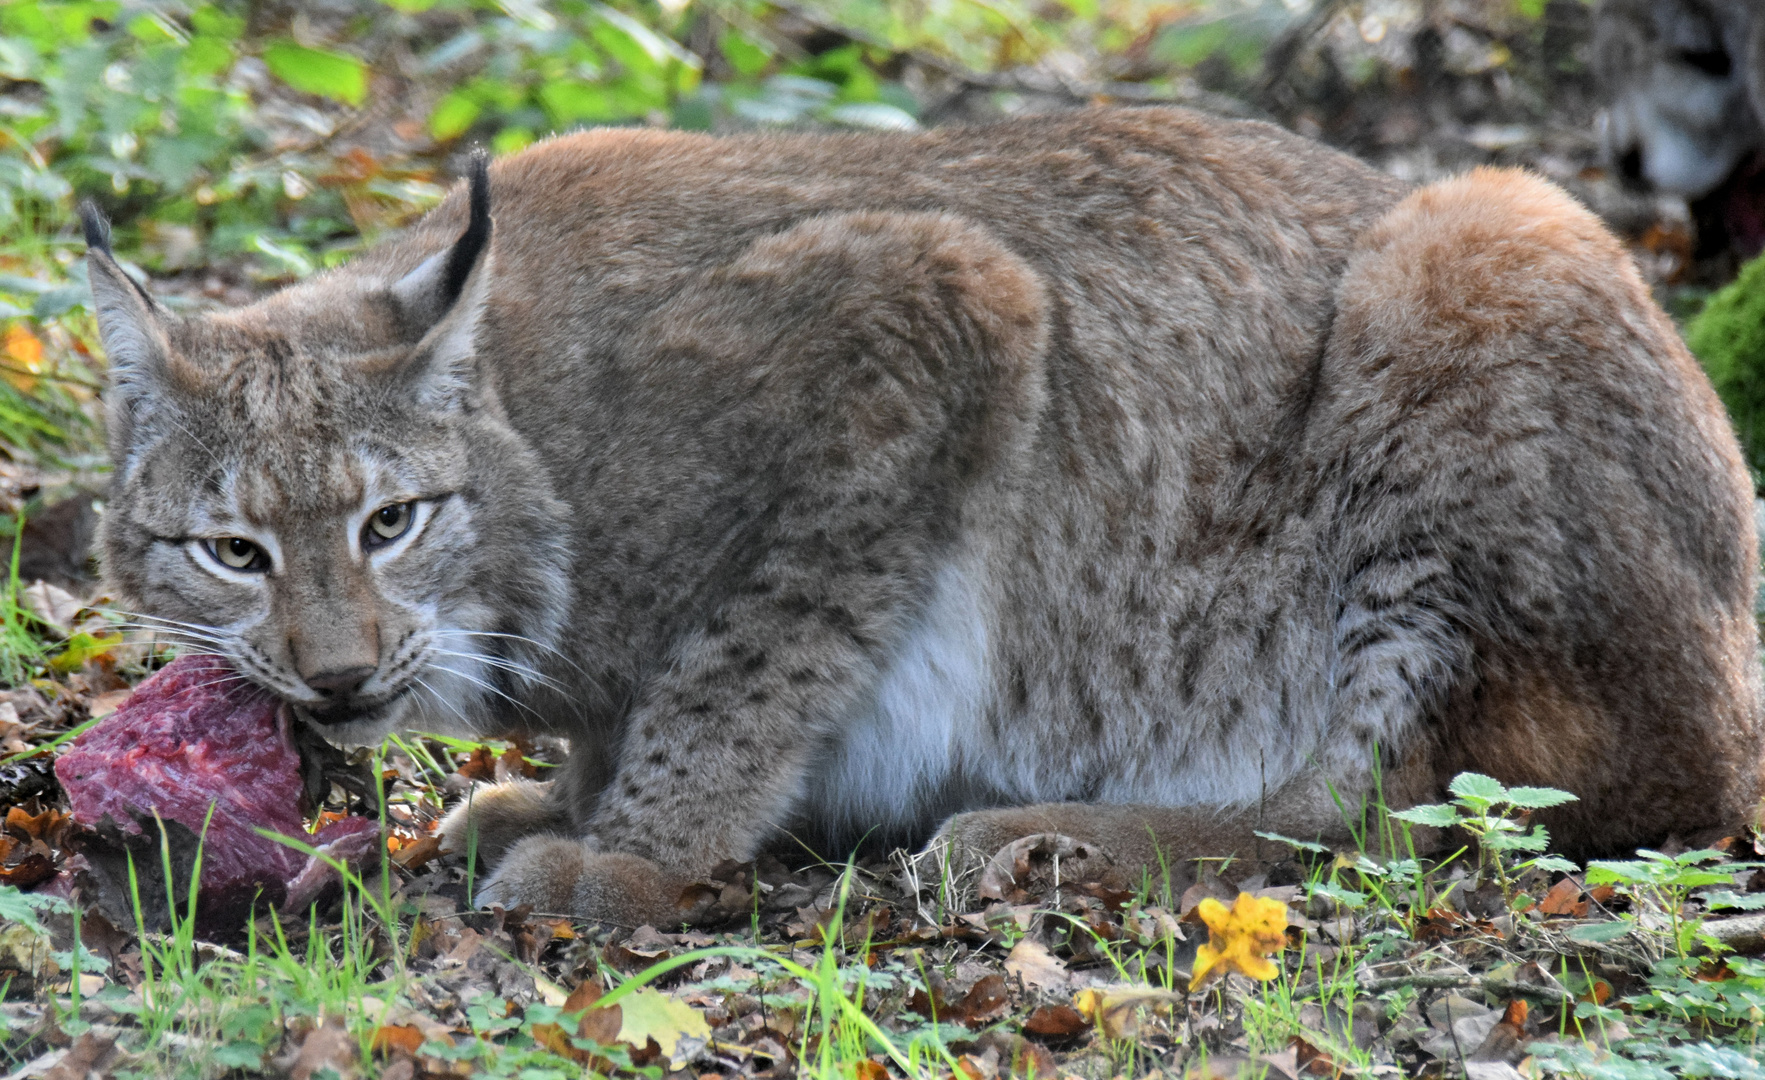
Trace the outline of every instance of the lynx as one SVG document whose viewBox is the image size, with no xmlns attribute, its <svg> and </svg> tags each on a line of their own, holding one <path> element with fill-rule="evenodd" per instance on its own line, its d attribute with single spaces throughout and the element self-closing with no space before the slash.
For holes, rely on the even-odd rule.
<svg viewBox="0 0 1765 1080">
<path fill-rule="evenodd" d="M 370 741 L 393 729 L 552 732 L 571 746 L 555 780 L 484 787 L 442 829 L 494 865 L 484 899 L 633 925 L 691 918 L 689 882 L 790 836 L 823 846 L 931 843 L 960 869 L 1029 834 L 1064 836 L 1104 866 L 1272 856 L 1254 832 L 1342 838 L 1341 800 L 1430 801 L 1462 769 L 1579 794 L 1547 819 L 1568 854 L 1611 851 L 1738 826 L 1760 796 L 1762 747 L 1751 482 L 1720 404 L 1619 246 L 1594 218 L 1544 180 L 1487 169 L 1413 191 L 1349 158 L 1266 125 L 1153 108 L 1091 111 L 911 134 L 702 134 L 604 129 L 558 137 L 485 167 L 414 227 L 339 268 L 235 311 L 177 319 L 117 268 L 97 214 L 88 217 L 91 281 L 113 376 L 108 405 L 114 484 L 102 527 L 104 567 L 116 595 L 199 648 L 219 652 L 336 741 Z"/>
</svg>

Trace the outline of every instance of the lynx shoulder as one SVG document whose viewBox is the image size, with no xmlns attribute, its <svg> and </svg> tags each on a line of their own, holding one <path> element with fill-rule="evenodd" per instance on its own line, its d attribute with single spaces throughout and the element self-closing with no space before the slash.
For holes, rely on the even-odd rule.
<svg viewBox="0 0 1765 1080">
<path fill-rule="evenodd" d="M 190 321 L 166 314 L 94 243 L 91 277 L 114 377 L 109 401 L 115 481 L 102 536 L 108 577 L 126 602 L 232 661 L 340 740 L 369 740 L 392 728 L 546 731 L 571 740 L 558 780 L 489 788 L 443 824 L 497 863 L 488 898 L 632 922 L 677 919 L 683 882 L 792 834 L 825 846 L 936 840 L 969 863 L 1028 833 L 1059 832 L 1121 862 L 1259 853 L 1253 829 L 1331 838 L 1344 828 L 1329 794 L 1429 800 L 1461 769 L 1578 793 L 1550 824 L 1572 854 L 1730 828 L 1759 799 L 1762 750 L 1751 485 L 1721 407 L 1619 246 L 1590 215 L 1541 179 L 1487 169 L 1413 192 L 1350 159 L 1267 126 L 1149 109 L 1102 110 L 912 135 L 707 136 L 608 129 L 555 139 L 485 168 L 407 234 L 248 308 Z"/>
</svg>

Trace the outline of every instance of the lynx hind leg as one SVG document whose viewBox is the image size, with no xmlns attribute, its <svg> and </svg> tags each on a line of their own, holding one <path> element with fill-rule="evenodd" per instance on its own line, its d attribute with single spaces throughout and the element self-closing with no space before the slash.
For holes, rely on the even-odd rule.
<svg viewBox="0 0 1765 1080">
<path fill-rule="evenodd" d="M 476 785 L 462 801 L 444 817 L 437 827 L 437 835 L 445 849 L 464 858 L 470 852 L 480 866 L 495 866 L 523 839 L 536 835 L 573 832 L 571 820 L 557 804 L 551 784 L 525 780 L 511 780 L 499 783 Z"/>
<path fill-rule="evenodd" d="M 1059 879 L 1074 882 L 1110 880 L 1118 887 L 1136 887 L 1144 883 L 1179 893 L 1197 880 L 1198 859 L 1217 867 L 1229 862 L 1234 879 L 1261 871 L 1292 856 L 1288 846 L 1256 836 L 1259 829 L 1330 842 L 1347 839 L 1340 819 L 1330 820 L 1324 806 L 1276 808 L 1276 817 L 1268 818 L 1269 809 L 1224 813 L 1193 807 L 1059 803 L 981 810 L 957 814 L 944 823 L 926 849 L 945 880 L 963 892 L 972 887 L 993 862 L 999 871 L 1010 870 L 1004 859 L 995 862 L 1006 847 L 1027 837 L 1049 837 L 1042 852 L 1060 855 Z M 1055 843 L 1056 836 L 1073 843 Z"/>
<path fill-rule="evenodd" d="M 1331 564 L 1339 576 L 1332 746 L 1361 757 L 1369 739 L 1430 758 L 1436 786 L 1468 769 L 1511 783 L 1564 788 L 1581 800 L 1543 815 L 1565 854 L 1600 854 L 1739 823 L 1758 793 L 1762 743 L 1757 638 L 1751 607 L 1757 557 L 1749 479 L 1720 401 L 1650 296 L 1625 251 L 1596 218 L 1548 182 L 1516 171 L 1483 169 L 1415 191 L 1362 237 L 1343 278 L 1307 445 L 1320 474 L 1334 476 Z M 1408 710 L 1420 721 L 1407 731 L 1391 724 Z"/>
</svg>

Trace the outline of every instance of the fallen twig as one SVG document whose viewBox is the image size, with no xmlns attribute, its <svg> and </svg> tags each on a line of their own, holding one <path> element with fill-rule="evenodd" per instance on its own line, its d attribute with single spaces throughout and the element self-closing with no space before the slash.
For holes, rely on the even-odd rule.
<svg viewBox="0 0 1765 1080">
<path fill-rule="evenodd" d="M 1418 974 L 1358 980 L 1356 987 L 1370 993 L 1409 987 L 1424 989 L 1466 989 L 1481 990 L 1493 996 L 1504 998 L 1525 997 L 1536 999 L 1555 1005 L 1571 1005 L 1576 1001 L 1573 996 L 1562 988 L 1534 983 L 1525 983 L 1512 980 L 1465 975 Z"/>
</svg>

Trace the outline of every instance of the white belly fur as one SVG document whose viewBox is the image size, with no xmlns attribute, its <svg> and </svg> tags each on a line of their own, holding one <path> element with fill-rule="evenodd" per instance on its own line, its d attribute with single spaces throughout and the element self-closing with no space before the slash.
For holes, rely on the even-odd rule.
<svg viewBox="0 0 1765 1080">
<path fill-rule="evenodd" d="M 858 836 L 876 828 L 891 832 L 923 825 L 927 814 L 934 814 L 960 793 L 948 790 L 961 761 L 986 760 L 978 744 L 986 738 L 984 720 L 993 692 L 990 664 L 990 612 L 984 604 L 975 566 L 959 559 L 941 569 L 927 603 L 897 649 L 874 692 L 841 724 L 842 735 L 808 777 L 799 815 L 821 830 Z"/>
<path fill-rule="evenodd" d="M 1289 716 L 1283 716 L 1280 676 L 1234 689 L 1250 699 L 1245 735 L 1224 746 L 1175 740 L 1158 745 L 1140 734 L 1153 728 L 1151 715 L 1115 726 L 1102 737 L 1053 750 L 1045 739 L 998 739 L 987 717 L 997 706 L 997 642 L 991 631 L 995 615 L 985 598 L 985 569 L 973 556 L 955 559 L 940 571 L 926 605 L 901 642 L 873 692 L 841 721 L 838 735 L 806 779 L 793 816 L 821 835 L 856 839 L 874 831 L 892 835 L 922 833 L 951 813 L 990 806 L 1081 800 L 1123 804 L 1249 806 L 1282 787 L 1317 753 L 1329 688 L 1301 681 L 1289 688 Z M 1008 718 L 1004 731 L 1034 718 Z M 1204 711 L 1217 705 L 1206 697 L 1196 704 Z"/>
</svg>

